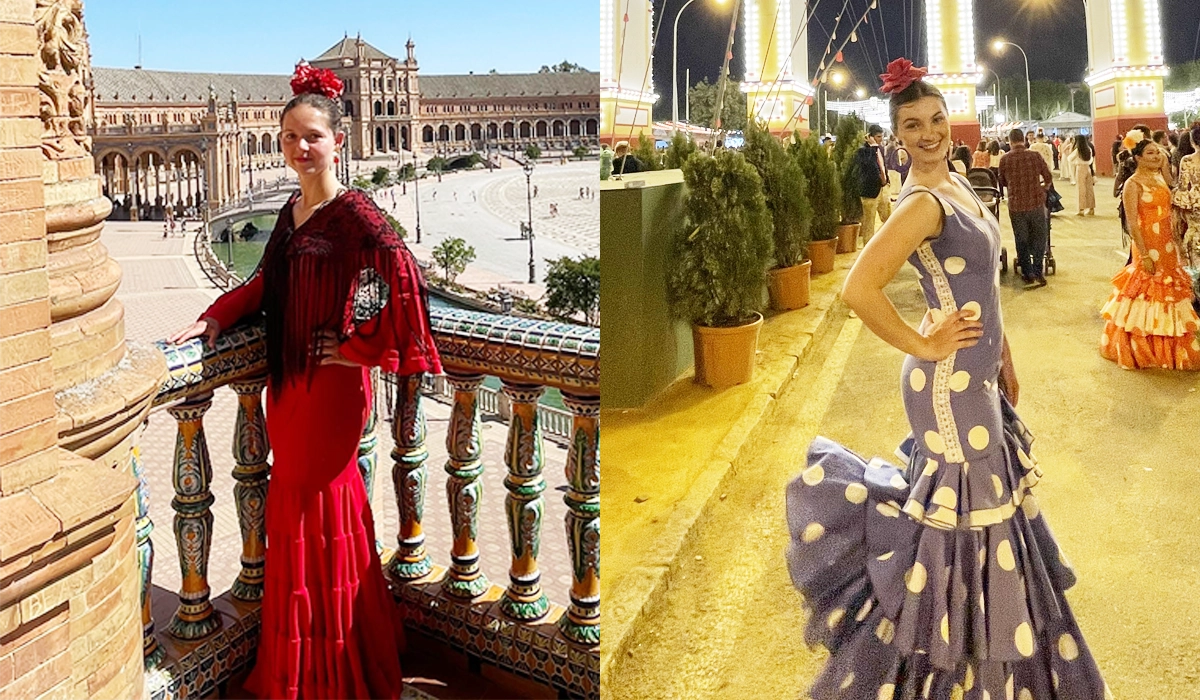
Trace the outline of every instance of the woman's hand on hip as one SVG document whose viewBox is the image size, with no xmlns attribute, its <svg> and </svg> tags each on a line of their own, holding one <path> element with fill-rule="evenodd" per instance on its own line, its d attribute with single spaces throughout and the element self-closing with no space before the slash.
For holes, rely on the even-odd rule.
<svg viewBox="0 0 1200 700">
<path fill-rule="evenodd" d="M 168 343 L 175 345 L 181 344 L 197 337 L 204 336 L 206 345 L 215 349 L 215 341 L 220 332 L 220 327 L 214 319 L 206 317 L 175 333 L 167 339 Z"/>
<path fill-rule="evenodd" d="M 343 357 L 340 351 L 341 339 L 334 333 L 328 330 L 316 332 L 314 342 L 316 354 L 319 358 L 319 365 L 335 365 L 360 366 L 356 363 Z"/>
<path fill-rule="evenodd" d="M 941 361 L 957 350 L 973 347 L 983 335 L 983 324 L 979 321 L 970 319 L 971 312 L 959 310 L 939 320 L 934 320 L 930 310 L 921 324 L 924 340 L 918 357 L 928 361 Z"/>
</svg>

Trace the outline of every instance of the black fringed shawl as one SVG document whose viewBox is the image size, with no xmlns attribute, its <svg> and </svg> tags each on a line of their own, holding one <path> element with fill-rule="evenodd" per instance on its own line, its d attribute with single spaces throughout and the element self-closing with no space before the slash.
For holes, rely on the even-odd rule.
<svg viewBox="0 0 1200 700">
<path fill-rule="evenodd" d="M 404 375 L 425 372 L 442 372 L 429 324 L 427 285 L 409 250 L 366 192 L 353 188 L 341 194 L 311 215 L 297 230 L 293 225 L 292 209 L 300 195 L 295 193 L 281 211 L 263 256 L 263 309 L 266 319 L 268 363 L 271 379 L 277 384 L 302 377 L 309 379 L 319 361 L 314 340 L 319 331 L 334 331 L 343 342 L 343 354 L 350 359 Z"/>
</svg>

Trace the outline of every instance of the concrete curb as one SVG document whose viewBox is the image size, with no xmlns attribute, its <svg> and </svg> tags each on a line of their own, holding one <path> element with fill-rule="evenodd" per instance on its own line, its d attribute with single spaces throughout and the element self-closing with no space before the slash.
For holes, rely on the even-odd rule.
<svg viewBox="0 0 1200 700">
<path fill-rule="evenodd" d="M 790 386 L 800 363 L 815 339 L 847 319 L 848 311 L 837 295 L 856 255 L 839 255 L 835 271 L 814 282 L 810 305 L 819 312 L 805 322 L 800 338 L 771 337 L 766 326 L 760 338 L 760 353 L 769 357 L 759 361 L 756 371 L 769 375 L 740 414 L 730 417 L 731 429 L 718 444 L 683 498 L 675 503 L 663 533 L 655 538 L 655 547 L 639 566 L 625 572 L 605 594 L 604 631 L 602 638 L 600 679 L 602 696 L 622 663 L 632 652 L 632 645 L 642 623 L 658 614 L 687 553 L 689 539 L 707 519 L 713 505 L 720 502 L 721 487 L 727 478 L 735 477 L 739 466 L 748 458 L 752 450 L 751 441 L 757 427 L 771 414 L 777 397 Z M 689 382 L 691 377 L 685 376 L 675 382 Z"/>
</svg>

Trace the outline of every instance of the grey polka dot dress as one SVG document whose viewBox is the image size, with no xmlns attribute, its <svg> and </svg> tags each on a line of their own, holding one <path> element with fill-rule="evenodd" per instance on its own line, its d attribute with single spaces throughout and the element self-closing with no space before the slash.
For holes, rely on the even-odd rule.
<svg viewBox="0 0 1200 700">
<path fill-rule="evenodd" d="M 908 260 L 918 271 L 923 292 L 934 317 L 966 308 L 984 323 L 984 335 L 978 344 L 935 363 L 908 356 L 902 368 L 901 389 L 912 434 L 902 447 L 909 460 L 905 470 L 878 459 L 868 462 L 842 446 L 819 436 L 810 446 L 805 471 L 787 487 L 787 513 L 792 539 L 788 554 L 789 571 L 810 615 L 805 640 L 829 648 L 830 658 L 809 692 L 814 699 L 1102 700 L 1110 696 L 1063 594 L 1076 580 L 1031 491 L 1042 473 L 1031 453 L 1032 437 L 998 388 L 1003 332 L 999 295 L 999 226 L 981 203 L 969 208 L 933 192 L 946 213 L 940 237 L 924 243 Z M 971 190 L 965 179 L 952 174 L 956 185 Z M 926 189 L 912 186 L 901 194 L 902 198 Z"/>
</svg>

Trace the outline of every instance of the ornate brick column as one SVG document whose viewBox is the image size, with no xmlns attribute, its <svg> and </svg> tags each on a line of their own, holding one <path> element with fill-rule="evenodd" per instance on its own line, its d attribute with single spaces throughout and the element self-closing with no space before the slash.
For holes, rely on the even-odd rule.
<svg viewBox="0 0 1200 700">
<path fill-rule="evenodd" d="M 161 358 L 125 352 L 121 307 L 111 299 L 120 274 L 98 242 L 99 226 L 110 205 L 100 197 L 86 133 L 89 79 L 86 37 L 80 0 L 0 0 L 0 697 L 144 697 L 138 563 L 135 547 L 136 481 L 129 470 L 131 446 L 165 367 Z M 83 448 L 77 453 L 62 448 L 65 441 Z"/>
<path fill-rule="evenodd" d="M 57 390 L 59 443 L 82 456 L 128 471 L 135 430 L 148 414 L 151 400 L 167 370 L 160 354 L 149 348 L 126 348 L 123 305 L 113 296 L 120 283 L 121 270 L 100 241 L 100 233 L 113 205 L 101 193 L 102 180 L 96 173 L 88 134 L 92 110 L 90 61 L 79 0 L 37 0 L 36 28 L 43 44 L 36 64 L 41 123 L 40 138 L 49 280 L 51 356 Z"/>
</svg>

